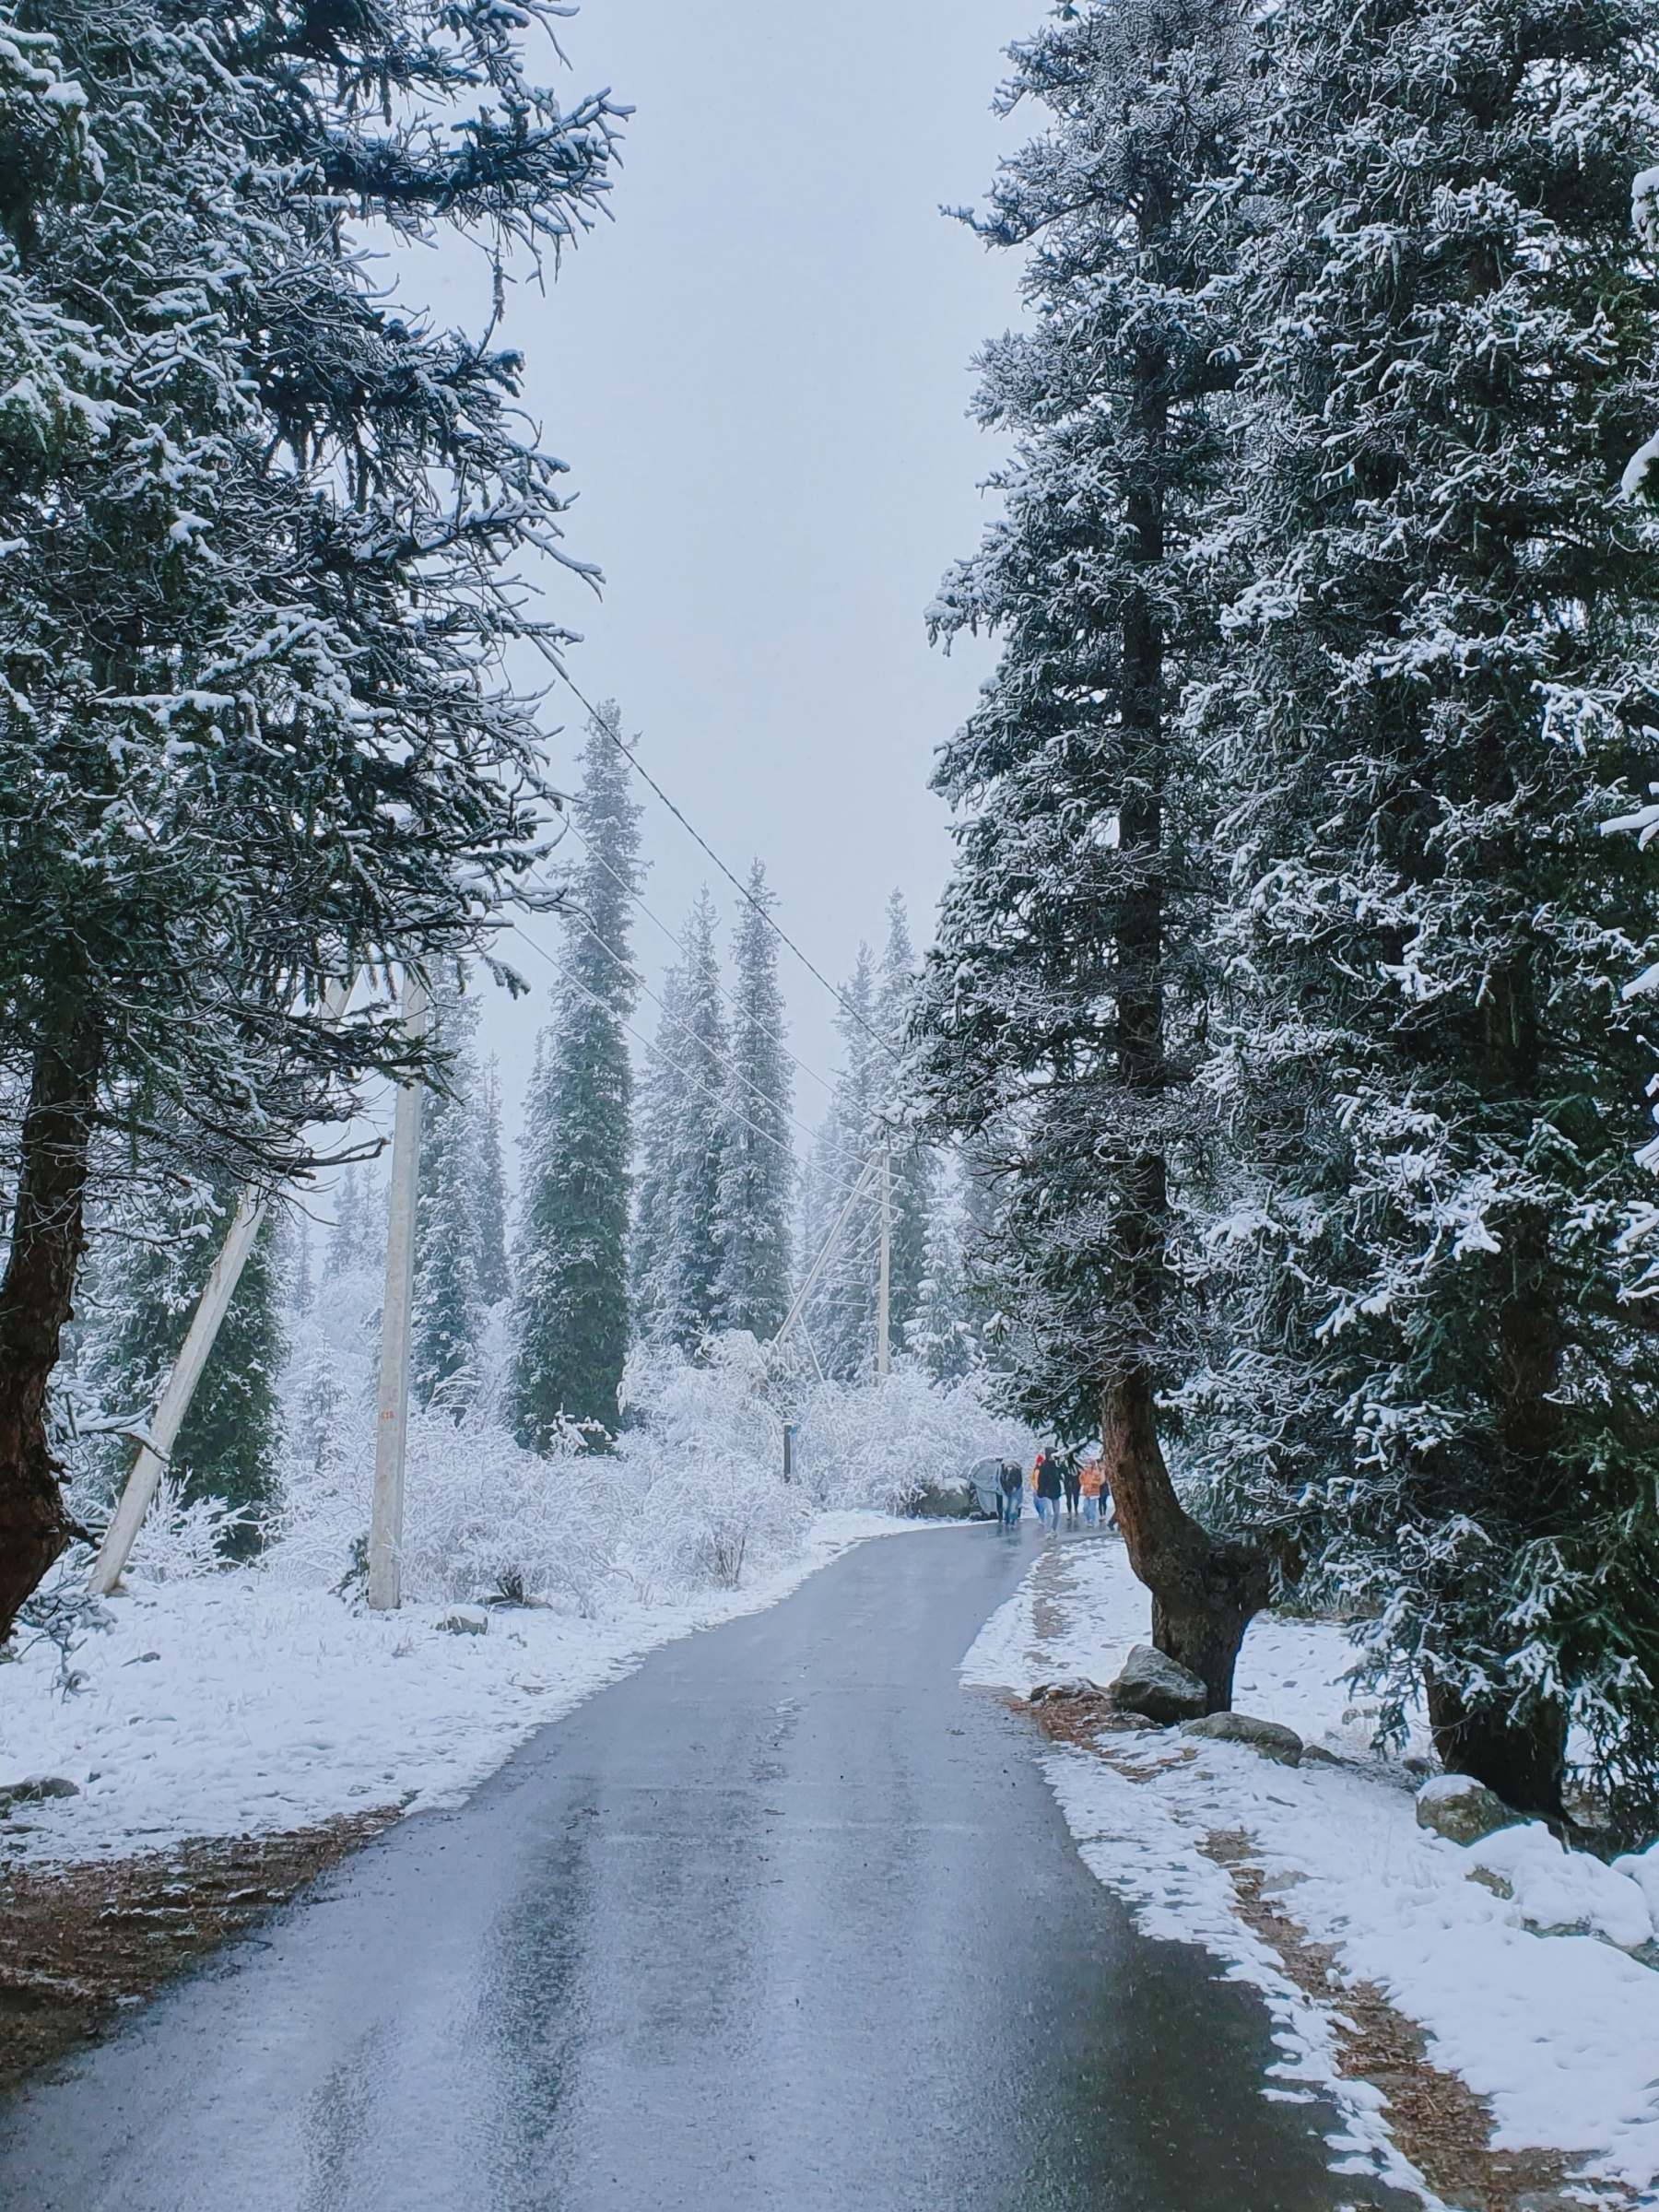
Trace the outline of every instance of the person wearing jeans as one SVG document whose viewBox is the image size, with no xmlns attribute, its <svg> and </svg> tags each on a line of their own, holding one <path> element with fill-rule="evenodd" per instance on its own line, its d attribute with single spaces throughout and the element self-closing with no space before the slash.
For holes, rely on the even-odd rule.
<svg viewBox="0 0 1659 2212">
<path fill-rule="evenodd" d="M 1044 1450 L 1038 1454 L 1032 1469 L 1031 1485 L 1035 1497 L 1040 1522 L 1052 1534 L 1057 1534 L 1060 1526 L 1060 1504 L 1065 1491 L 1059 1461 L 1053 1453 Z"/>
<path fill-rule="evenodd" d="M 1098 1456 L 1090 1456 L 1082 1466 L 1078 1477 L 1084 1526 L 1099 1525 L 1100 1499 L 1104 1477 Z"/>
</svg>

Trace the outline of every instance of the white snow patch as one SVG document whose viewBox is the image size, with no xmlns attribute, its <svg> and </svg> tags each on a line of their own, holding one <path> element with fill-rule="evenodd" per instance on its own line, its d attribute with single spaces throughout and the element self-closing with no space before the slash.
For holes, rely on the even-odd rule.
<svg viewBox="0 0 1659 2212">
<path fill-rule="evenodd" d="M 1340 1682 L 1352 1653 L 1340 1627 L 1260 1618 L 1248 1631 L 1235 1683 L 1237 1709 L 1282 1723 L 1359 1764 L 1283 1769 L 1242 1746 L 1159 1734 L 1111 1738 L 1112 1760 L 1069 1749 L 1049 1755 L 1045 1768 L 1087 1864 L 1131 1905 L 1147 1934 L 1200 1943 L 1265 1994 L 1280 2033 L 1282 2077 L 1315 2083 L 1345 2111 L 1355 2157 L 1399 2163 L 1371 2102 L 1336 2078 L 1324 2013 L 1288 1983 L 1275 1958 L 1234 1915 L 1230 1878 L 1200 1848 L 1209 1831 L 1245 1831 L 1284 1908 L 1315 1942 L 1333 1946 L 1342 1973 L 1375 1984 L 1426 2031 L 1431 2063 L 1460 2075 L 1493 2105 L 1495 2147 L 1584 2153 L 1586 2177 L 1649 2194 L 1659 2178 L 1659 1974 L 1618 1946 L 1641 1942 L 1640 1907 L 1652 1937 L 1659 1898 L 1659 1854 L 1623 1860 L 1615 1870 L 1564 1850 L 1536 1822 L 1507 1830 L 1467 1851 L 1418 1828 L 1410 1776 L 1368 1749 L 1372 1720 Z M 976 1640 L 962 1665 L 968 1681 L 1025 1689 L 1041 1680 L 1079 1676 L 1109 1682 L 1132 1642 L 1149 1641 L 1148 1602 L 1115 1537 L 1051 1550 Z M 1471 1877 L 1478 1867 L 1514 1890 L 1507 1900 Z M 1546 1926 L 1594 1931 L 1544 1936 Z"/>
<path fill-rule="evenodd" d="M 374 1615 L 320 1590 L 286 1587 L 258 1570 L 162 1583 L 133 1578 L 131 1593 L 108 1602 L 112 1626 L 81 1643 L 68 1663 L 79 1686 L 65 1690 L 56 1651 L 42 1641 L 0 1669 L 0 1786 L 48 1773 L 77 1783 L 78 1796 L 21 1805 L 0 1826 L 0 1846 L 19 1859 L 68 1861 L 156 1849 L 181 1839 L 295 1828 L 390 1802 L 413 1809 L 456 1805 L 531 1733 L 633 1668 L 653 1648 L 694 1630 L 771 1606 L 853 1545 L 877 1535 L 922 1533 L 917 1525 L 865 1512 L 832 1512 L 816 1517 L 798 1555 L 739 1590 L 707 1590 L 674 1602 L 612 1606 L 596 1618 L 545 1608 L 465 1608 L 488 1622 L 486 1634 L 444 1632 L 453 1603 L 408 1605 L 396 1614 Z"/>
</svg>

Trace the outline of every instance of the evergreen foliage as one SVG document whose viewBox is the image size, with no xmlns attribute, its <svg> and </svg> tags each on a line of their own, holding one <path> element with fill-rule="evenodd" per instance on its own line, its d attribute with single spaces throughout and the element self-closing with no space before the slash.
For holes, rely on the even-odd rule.
<svg viewBox="0 0 1659 2212">
<path fill-rule="evenodd" d="M 785 1012 L 777 972 L 776 940 L 760 910 L 771 902 L 761 864 L 756 860 L 749 877 L 750 903 L 740 909 L 735 943 L 730 1049 L 715 1227 L 721 1258 L 714 1296 L 722 1326 L 770 1341 L 784 1320 L 789 1307 L 789 1212 L 793 1191 L 790 1063 L 783 1044 Z"/>
<path fill-rule="evenodd" d="M 417 1216 L 410 1388 L 422 1407 L 438 1398 L 457 1417 L 476 1393 L 481 1377 L 480 1352 L 488 1303 L 486 1288 L 488 1170 L 488 1126 L 479 1100 L 480 1078 L 473 1046 L 478 1021 L 478 1004 L 453 973 L 437 985 L 431 998 L 432 1041 L 443 1063 L 443 1088 L 430 1091 L 423 1104 Z"/>
<path fill-rule="evenodd" d="M 681 940 L 684 950 L 674 990 L 675 1028 L 665 1043 L 672 1053 L 672 1081 L 677 1095 L 670 1123 L 662 1247 L 653 1263 L 653 1340 L 694 1351 L 722 1324 L 722 1189 L 728 1141 L 729 1041 L 723 1000 L 713 903 L 705 889 L 690 912 Z"/>
<path fill-rule="evenodd" d="M 1237 1353 L 1213 1386 L 1206 1455 L 1240 1510 L 1281 1530 L 1380 1616 L 1367 1657 L 1398 1704 L 1425 1677 L 1441 1751 L 1528 1808 L 1557 1810 L 1567 1719 L 1584 1724 L 1617 1798 L 1651 1821 L 1659 1734 L 1659 1605 L 1654 1587 L 1659 1345 L 1626 1296 L 1651 1046 L 1618 986 L 1659 938 L 1655 864 L 1599 824 L 1653 773 L 1659 693 L 1659 541 L 1652 515 L 1616 496 L 1621 470 L 1658 406 L 1659 300 L 1629 236 L 1630 179 L 1653 154 L 1658 87 L 1651 6 L 1503 0 L 1402 8 L 1288 0 L 1267 34 L 1277 100 L 1245 180 L 1276 211 L 1248 265 L 1256 356 L 1247 382 L 1245 467 L 1229 669 L 1204 718 L 1229 736 L 1234 888 L 1221 947 L 1243 989 L 1210 1081 L 1232 1114 L 1241 1184 L 1217 1234 L 1237 1277 Z"/>
<path fill-rule="evenodd" d="M 540 1034 L 525 1106 L 523 1191 L 513 1268 L 512 1360 L 507 1393 L 508 1419 L 522 1444 L 546 1452 L 565 1421 L 591 1423 L 614 1432 L 629 1339 L 628 1238 L 632 1135 L 632 1079 L 625 1030 L 639 989 L 630 949 L 630 900 L 639 888 L 639 807 L 630 794 L 629 764 L 616 741 L 619 710 L 605 703 L 588 730 L 577 822 L 584 850 L 571 883 L 561 987 L 551 1023 Z"/>
<path fill-rule="evenodd" d="M 163 1181 L 182 1165 L 217 1184 L 278 1179 L 310 1162 L 315 1124 L 350 1116 L 358 1077 L 406 1065 L 409 1051 L 382 1000 L 335 1026 L 320 1014 L 329 979 L 465 953 L 542 851 L 543 791 L 532 712 L 500 679 L 503 649 L 531 627 L 508 574 L 522 547 L 559 556 L 560 466 L 524 433 L 517 356 L 400 313 L 363 239 L 466 231 L 498 251 L 555 252 L 592 221 L 605 192 L 618 111 L 596 99 L 567 113 L 522 65 L 531 16 L 478 0 L 177 8 L 157 0 L 45 0 L 0 40 L 0 535 L 8 548 L 0 612 L 0 1058 L 30 1083 L 13 1238 L 0 1299 L 0 1630 L 69 1535 L 43 1430 L 43 1397 L 72 1297 L 89 1172 L 112 1125 L 135 1140 L 107 1156 Z"/>
<path fill-rule="evenodd" d="M 1010 99 L 1042 102 L 1052 128 L 1005 166 L 980 229 L 998 245 L 1030 248 L 1025 284 L 1031 325 L 984 349 L 980 419 L 1014 436 L 1016 458 L 998 478 L 1006 511 L 973 559 L 949 574 L 932 618 L 940 633 L 988 629 L 1003 640 L 1002 661 L 979 709 L 942 757 L 936 784 L 959 810 L 959 855 L 928 975 L 924 1068 L 937 1124 L 971 1138 L 996 1163 L 1003 1197 L 994 1258 L 1021 1406 L 1073 1439 L 1100 1433 L 1102 1391 L 1112 1377 L 1145 1371 L 1159 1387 L 1183 1377 L 1197 1354 L 1185 1312 L 1168 1297 L 1168 1253 L 1204 1115 L 1194 1082 L 1211 994 L 1206 950 L 1218 805 L 1211 768 L 1169 712 L 1215 665 L 1218 606 L 1206 537 L 1232 465 L 1224 429 L 1238 344 L 1229 231 L 1215 201 L 1236 159 L 1245 112 L 1242 18 L 1229 0 L 1130 0 L 1080 8 L 1018 50 Z"/>
</svg>

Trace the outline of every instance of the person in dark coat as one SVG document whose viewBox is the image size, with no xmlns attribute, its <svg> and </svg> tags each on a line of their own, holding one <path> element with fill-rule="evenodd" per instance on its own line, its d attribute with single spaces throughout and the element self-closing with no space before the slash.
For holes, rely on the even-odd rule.
<svg viewBox="0 0 1659 2212">
<path fill-rule="evenodd" d="M 1077 1521 L 1081 1486 L 1080 1471 L 1074 1461 L 1068 1460 L 1063 1469 L 1063 1484 L 1067 1523 L 1074 1524 Z"/>
<path fill-rule="evenodd" d="M 1060 1462 L 1056 1454 L 1046 1449 L 1038 1453 L 1032 1469 L 1031 1481 L 1040 1522 L 1052 1534 L 1059 1532 L 1060 1510 L 1064 1490 Z"/>
</svg>

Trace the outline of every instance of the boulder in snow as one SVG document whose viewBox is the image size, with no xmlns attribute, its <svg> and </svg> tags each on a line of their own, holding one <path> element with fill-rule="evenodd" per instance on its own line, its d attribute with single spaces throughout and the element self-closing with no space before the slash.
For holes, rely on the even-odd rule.
<svg viewBox="0 0 1659 2212">
<path fill-rule="evenodd" d="M 1541 1822 L 1531 1820 L 1491 1833 L 1471 1847 L 1471 1876 L 1512 1902 L 1512 1918 L 1539 1936 L 1592 1936 L 1625 1951 L 1638 1950 L 1654 1938 L 1654 1918 L 1640 1884 L 1587 1853 L 1570 1852 Z"/>
<path fill-rule="evenodd" d="M 1089 1702 L 1101 1700 L 1106 1694 L 1100 1686 L 1086 1678 L 1081 1677 L 1034 1686 L 1029 1693 L 1029 1702 Z"/>
<path fill-rule="evenodd" d="M 1298 1766 L 1303 1755 L 1303 1741 L 1294 1731 L 1279 1724 L 1230 1711 L 1210 1714 L 1182 1723 L 1182 1733 L 1191 1736 L 1246 1744 L 1269 1759 L 1288 1766 Z"/>
<path fill-rule="evenodd" d="M 456 1635 L 485 1635 L 488 1630 L 488 1617 L 487 1612 L 456 1612 L 442 1618 L 435 1625 L 440 1632 Z"/>
<path fill-rule="evenodd" d="M 0 1817 L 7 1816 L 15 1806 L 74 1797 L 81 1794 L 78 1785 L 65 1777 L 46 1775 L 35 1777 L 0 1788 Z"/>
<path fill-rule="evenodd" d="M 1203 1716 L 1208 1697 L 1201 1678 L 1148 1645 L 1136 1645 L 1132 1648 L 1123 1670 L 1109 1687 L 1108 1697 L 1121 1710 L 1140 1713 L 1163 1726 Z"/>
<path fill-rule="evenodd" d="M 1416 1794 L 1416 1815 L 1418 1825 L 1455 1843 L 1467 1846 L 1521 1819 L 1487 1786 L 1469 1775 L 1439 1775 L 1426 1782 Z"/>
</svg>

